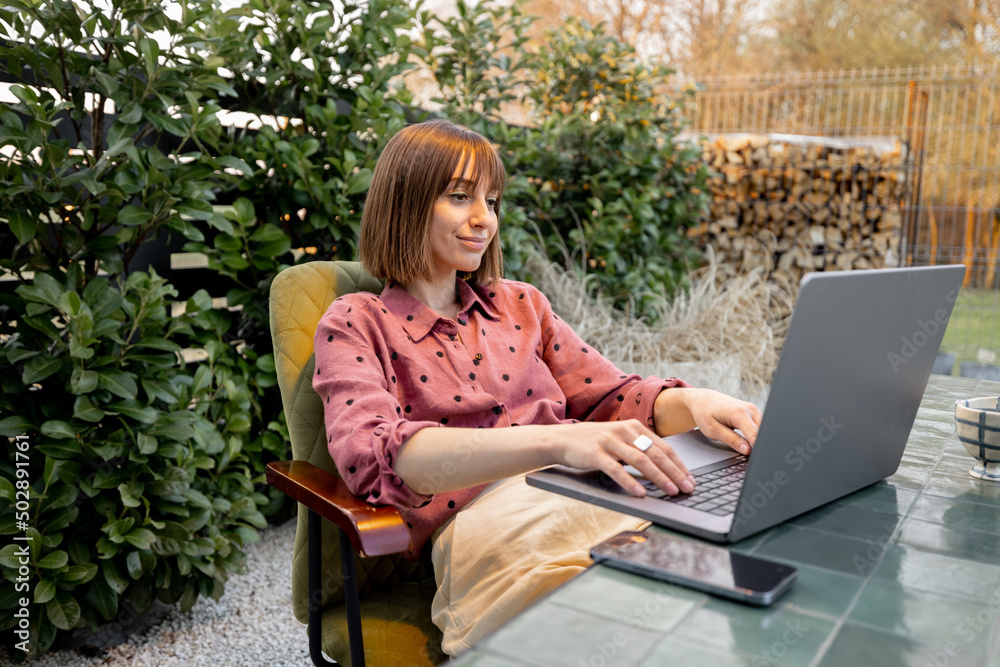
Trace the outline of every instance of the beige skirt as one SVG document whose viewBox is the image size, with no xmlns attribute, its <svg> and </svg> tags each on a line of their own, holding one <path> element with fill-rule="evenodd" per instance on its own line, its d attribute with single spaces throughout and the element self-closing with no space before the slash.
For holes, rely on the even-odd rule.
<svg viewBox="0 0 1000 667">
<path fill-rule="evenodd" d="M 494 482 L 436 532 L 433 538 L 432 558 L 438 589 L 432 604 L 433 621 L 443 632 L 442 649 L 453 657 L 463 652 L 535 601 L 591 565 L 589 548 L 622 531 L 641 529 L 649 525 L 648 521 L 528 486 L 523 475 Z"/>
</svg>

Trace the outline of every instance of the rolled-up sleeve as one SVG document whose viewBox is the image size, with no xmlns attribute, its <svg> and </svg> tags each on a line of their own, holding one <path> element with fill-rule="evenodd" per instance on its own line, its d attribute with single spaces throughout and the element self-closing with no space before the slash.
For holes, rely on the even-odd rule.
<svg viewBox="0 0 1000 667">
<path fill-rule="evenodd" d="M 430 502 L 432 496 L 419 494 L 409 488 L 393 469 L 401 445 L 422 428 L 441 426 L 435 421 L 410 421 L 403 416 L 396 388 L 397 380 L 388 361 L 389 350 L 367 306 L 352 305 L 345 300 L 339 299 L 332 303 L 320 322 L 314 338 L 315 364 L 313 386 L 323 401 L 328 449 L 339 473 L 353 493 L 365 497 L 369 503 L 395 506 L 406 509 L 420 507 Z"/>
<path fill-rule="evenodd" d="M 570 326 L 553 312 L 547 298 L 540 291 L 531 289 L 532 299 L 541 323 L 542 343 L 542 357 L 566 397 L 568 418 L 584 421 L 608 421 L 636 419 L 651 427 L 653 423 L 653 410 L 656 397 L 662 390 L 674 387 L 690 387 L 690 383 L 674 378 L 642 377 L 636 374 L 626 374 L 580 338 Z"/>
</svg>

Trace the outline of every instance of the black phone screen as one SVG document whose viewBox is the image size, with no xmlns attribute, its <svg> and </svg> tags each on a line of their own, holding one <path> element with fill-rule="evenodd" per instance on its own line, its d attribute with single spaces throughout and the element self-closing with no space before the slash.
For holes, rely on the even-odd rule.
<svg viewBox="0 0 1000 667">
<path fill-rule="evenodd" d="M 599 562 L 604 560 L 634 572 L 681 584 L 688 583 L 702 584 L 699 588 L 721 593 L 731 591 L 743 599 L 758 594 L 776 594 L 789 585 L 796 572 L 793 567 L 737 553 L 715 546 L 662 534 L 630 531 L 618 535 L 593 548 L 590 555 Z"/>
</svg>

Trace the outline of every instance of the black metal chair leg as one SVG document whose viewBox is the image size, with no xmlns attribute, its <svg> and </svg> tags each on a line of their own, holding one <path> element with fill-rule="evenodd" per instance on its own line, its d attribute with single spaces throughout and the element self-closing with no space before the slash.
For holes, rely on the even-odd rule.
<svg viewBox="0 0 1000 667">
<path fill-rule="evenodd" d="M 321 602 L 322 580 L 322 519 L 319 514 L 312 510 L 308 510 L 308 582 L 309 586 L 308 627 L 309 652 L 313 663 L 317 667 L 327 667 L 339 664 L 329 660 L 322 654 L 322 615 Z M 342 543 L 344 537 L 341 530 Z M 355 600 L 357 594 L 355 585 Z"/>
<path fill-rule="evenodd" d="M 365 667 L 365 661 L 358 586 L 353 548 L 347 535 L 343 530 L 338 530 L 342 567 L 344 599 L 346 608 L 350 652 L 351 656 L 352 667 Z"/>
</svg>

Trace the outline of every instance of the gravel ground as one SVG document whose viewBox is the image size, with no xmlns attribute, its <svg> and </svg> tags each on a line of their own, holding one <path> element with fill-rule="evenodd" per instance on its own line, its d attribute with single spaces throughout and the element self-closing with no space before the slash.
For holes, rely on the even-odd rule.
<svg viewBox="0 0 1000 667">
<path fill-rule="evenodd" d="M 181 613 L 177 606 L 163 606 L 157 623 L 141 629 L 142 621 L 134 624 L 135 632 L 118 645 L 109 647 L 97 655 L 89 655 L 77 650 L 66 650 L 48 654 L 37 660 L 22 664 L 34 667 L 226 667 L 302 667 L 310 665 L 305 628 L 293 617 L 291 597 L 292 550 L 295 530 L 294 520 L 263 531 L 261 541 L 246 548 L 248 574 L 231 576 L 219 603 L 201 597 L 189 613 Z M 9 659 L 0 654 L 0 666 L 14 665 Z"/>
</svg>

